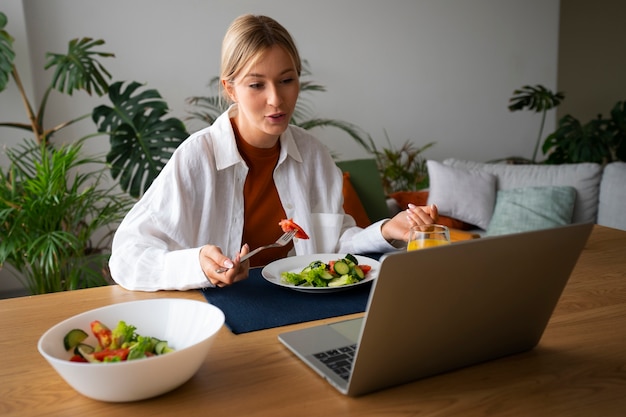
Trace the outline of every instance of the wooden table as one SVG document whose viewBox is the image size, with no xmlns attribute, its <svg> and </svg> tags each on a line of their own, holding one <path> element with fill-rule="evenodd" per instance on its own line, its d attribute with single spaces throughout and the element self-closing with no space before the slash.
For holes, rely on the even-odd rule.
<svg viewBox="0 0 626 417">
<path fill-rule="evenodd" d="M 0 304 L 0 415 L 103 416 L 170 416 L 174 415 L 243 416 L 486 416 L 626 416 L 626 232 L 596 226 L 540 343 L 535 350 L 356 398 L 342 396 L 294 357 L 277 340 L 277 333 L 311 323 L 236 335 L 222 328 L 203 366 L 191 380 L 179 388 L 160 397 L 133 403 L 105 403 L 85 398 L 71 389 L 40 356 L 35 345 L 42 333 L 57 322 L 86 310 L 114 303 L 158 297 L 177 297 L 204 300 L 198 291 L 145 293 L 127 291 L 117 286 L 4 300 Z"/>
</svg>

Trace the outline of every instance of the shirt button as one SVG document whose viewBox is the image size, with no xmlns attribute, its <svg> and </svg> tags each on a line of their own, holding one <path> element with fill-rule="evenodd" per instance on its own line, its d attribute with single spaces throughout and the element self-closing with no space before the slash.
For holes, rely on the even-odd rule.
<svg viewBox="0 0 626 417">
<path fill-rule="evenodd" d="M 286 208 L 291 210 L 292 208 L 293 210 L 293 205 L 291 203 L 287 203 L 286 206 Z"/>
</svg>

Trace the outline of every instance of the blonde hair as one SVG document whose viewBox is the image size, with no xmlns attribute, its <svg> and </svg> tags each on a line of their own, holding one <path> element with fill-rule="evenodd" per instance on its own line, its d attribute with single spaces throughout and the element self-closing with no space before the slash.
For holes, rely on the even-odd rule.
<svg viewBox="0 0 626 417">
<path fill-rule="evenodd" d="M 239 17 L 232 22 L 226 33 L 222 44 L 221 67 L 220 79 L 232 83 L 242 70 L 261 56 L 263 52 L 276 45 L 282 47 L 291 58 L 299 76 L 301 75 L 302 65 L 301 59 L 295 43 L 287 30 L 275 20 L 267 16 L 247 14 Z"/>
</svg>

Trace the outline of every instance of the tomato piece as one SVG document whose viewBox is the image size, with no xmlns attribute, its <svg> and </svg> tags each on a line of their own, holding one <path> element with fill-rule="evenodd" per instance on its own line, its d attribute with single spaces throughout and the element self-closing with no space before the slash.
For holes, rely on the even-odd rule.
<svg viewBox="0 0 626 417">
<path fill-rule="evenodd" d="M 329 273 L 333 274 L 337 274 L 336 273 L 334 269 L 334 265 L 336 261 L 334 260 L 330 260 L 328 264 L 329 268 Z"/>
<path fill-rule="evenodd" d="M 104 361 L 107 359 L 111 360 L 112 359 L 118 358 L 123 361 L 126 360 L 130 349 L 126 348 L 121 348 L 119 349 L 107 349 L 100 351 L 94 353 L 94 358 L 100 361 Z"/>
<path fill-rule="evenodd" d="M 302 239 L 309 239 L 309 237 L 303 229 L 298 225 L 291 219 L 284 219 L 279 222 L 279 226 L 280 226 L 283 232 L 288 232 L 293 230 L 297 230 L 296 231 L 295 237 Z"/>
<path fill-rule="evenodd" d="M 98 341 L 101 348 L 106 349 L 111 345 L 112 341 L 112 332 L 107 326 L 100 322 L 98 320 L 91 322 L 90 326 L 92 331 L 92 332 Z"/>
<path fill-rule="evenodd" d="M 77 354 L 75 355 L 73 355 L 70 359 L 71 362 L 88 362 L 86 359 L 81 356 Z"/>
</svg>

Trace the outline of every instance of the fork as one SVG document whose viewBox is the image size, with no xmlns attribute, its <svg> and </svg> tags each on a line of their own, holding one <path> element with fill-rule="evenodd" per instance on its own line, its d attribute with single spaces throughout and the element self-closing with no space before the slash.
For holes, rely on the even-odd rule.
<svg viewBox="0 0 626 417">
<path fill-rule="evenodd" d="M 252 251 L 241 257 L 240 262 L 244 261 L 263 250 L 270 248 L 278 247 L 282 247 L 288 244 L 294 237 L 296 233 L 296 229 L 285 233 L 277 239 L 275 243 L 259 247 Z M 225 272 L 230 268 L 221 267 L 223 268 L 216 269 L 215 273 L 221 273 Z"/>
</svg>

